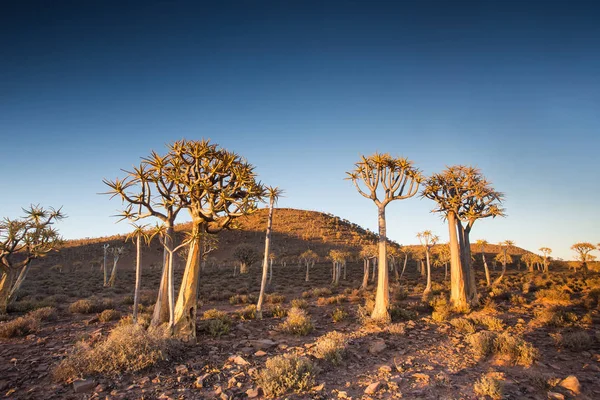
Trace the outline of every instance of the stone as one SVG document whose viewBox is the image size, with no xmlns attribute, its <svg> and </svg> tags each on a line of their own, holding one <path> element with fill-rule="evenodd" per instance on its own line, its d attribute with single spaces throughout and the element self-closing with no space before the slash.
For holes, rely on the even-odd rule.
<svg viewBox="0 0 600 400">
<path fill-rule="evenodd" d="M 249 341 L 249 345 L 253 347 L 258 350 L 266 350 L 271 348 L 277 345 L 278 344 L 274 341 L 270 339 L 261 339 L 257 340 L 253 340 Z"/>
<path fill-rule="evenodd" d="M 364 392 L 365 394 L 370 395 L 376 393 L 379 389 L 381 385 L 381 382 L 377 381 L 378 382 L 374 382 L 367 386 L 367 387 Z"/>
<path fill-rule="evenodd" d="M 254 352 L 254 355 L 258 357 L 262 357 L 268 354 L 265 351 L 261 350 Z"/>
<path fill-rule="evenodd" d="M 80 379 L 82 380 L 77 380 L 73 382 L 73 385 L 75 393 L 82 393 L 90 391 L 95 388 L 96 384 L 94 380 L 92 379 Z"/>
<path fill-rule="evenodd" d="M 575 376 L 571 375 L 564 379 L 559 383 L 559 387 L 560 386 L 571 391 L 575 394 L 580 394 L 581 392 L 581 386 L 579 381 Z"/>
<path fill-rule="evenodd" d="M 369 347 L 368 351 L 372 354 L 376 354 L 381 352 L 387 348 L 385 341 L 381 340 L 375 340 Z"/>
<path fill-rule="evenodd" d="M 228 359 L 237 365 L 249 365 L 250 363 L 240 356 L 233 356 Z"/>
<path fill-rule="evenodd" d="M 380 366 L 378 370 L 379 370 L 380 373 L 391 373 L 392 369 L 389 365 L 384 365 Z"/>
<path fill-rule="evenodd" d="M 259 390 L 256 388 L 251 388 L 247 390 L 245 392 L 248 398 L 255 398 L 259 396 Z"/>
<path fill-rule="evenodd" d="M 198 376 L 194 384 L 195 387 L 197 388 L 201 388 L 205 387 L 206 382 L 207 378 L 211 375 L 208 373 L 206 373 L 199 377 Z"/>
<path fill-rule="evenodd" d="M 189 371 L 186 365 L 179 365 L 175 367 L 175 370 L 177 374 L 187 374 Z"/>
<path fill-rule="evenodd" d="M 549 400 L 564 400 L 565 398 L 565 396 L 563 394 L 555 392 L 549 391 L 547 395 Z"/>
<path fill-rule="evenodd" d="M 421 381 L 425 383 L 429 383 L 430 377 L 429 375 L 422 373 L 416 373 L 412 374 L 412 376 L 419 381 Z"/>
</svg>

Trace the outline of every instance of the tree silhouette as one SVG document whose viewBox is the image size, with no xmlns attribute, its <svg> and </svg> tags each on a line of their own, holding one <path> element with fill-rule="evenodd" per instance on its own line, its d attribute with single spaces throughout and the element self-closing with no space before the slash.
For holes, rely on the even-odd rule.
<svg viewBox="0 0 600 400">
<path fill-rule="evenodd" d="M 589 253 L 597 248 L 592 243 L 586 242 L 579 242 L 572 245 L 571 248 L 573 250 L 577 253 L 578 259 L 581 263 L 582 269 L 585 277 L 587 274 L 588 270 L 587 263 L 593 261 L 594 257 Z"/>
<path fill-rule="evenodd" d="M 369 272 L 370 266 L 370 261 L 377 258 L 378 251 L 377 246 L 372 244 L 368 244 L 363 246 L 360 252 L 360 256 L 363 260 L 364 271 L 363 275 L 363 279 L 361 289 L 366 289 L 368 285 Z"/>
<path fill-rule="evenodd" d="M 309 280 L 309 272 L 310 268 L 314 266 L 315 263 L 318 259 L 318 255 L 313 251 L 309 249 L 302 253 L 299 258 L 300 262 L 306 266 L 306 272 L 305 281 L 308 282 Z"/>
<path fill-rule="evenodd" d="M 491 279 L 489 270 L 485 256 L 485 246 L 489 244 L 486 240 L 482 239 L 478 240 L 477 239 L 476 245 L 479 246 L 485 273 L 487 287 L 491 286 Z"/>
<path fill-rule="evenodd" d="M 417 233 L 417 237 L 425 253 L 426 258 L 427 276 L 427 283 L 425 289 L 423 293 L 423 298 L 428 298 L 431 293 L 432 288 L 431 275 L 431 269 L 430 256 L 431 248 L 439 241 L 439 237 L 435 235 L 429 230 L 425 230 L 425 231 Z"/>
<path fill-rule="evenodd" d="M 409 198 L 415 195 L 418 191 L 419 185 L 422 179 L 420 172 L 413 166 L 412 162 L 405 158 L 394 158 L 388 154 L 376 153 L 368 157 L 362 156 L 362 160 L 355 164 L 355 169 L 347 174 L 354 184 L 358 192 L 363 196 L 373 201 L 378 209 L 378 225 L 379 229 L 378 246 L 378 279 L 375 304 L 371 317 L 375 320 L 389 320 L 389 281 L 387 263 L 387 236 L 386 229 L 385 208 L 391 201 Z"/>
<path fill-rule="evenodd" d="M 16 294 L 27 276 L 31 261 L 41 258 L 50 252 L 56 249 L 64 242 L 52 224 L 67 217 L 60 209 L 56 210 L 52 208 L 46 209 L 38 205 L 32 205 L 27 209 L 23 209 L 25 216 L 17 219 L 4 218 L 0 223 L 0 314 L 5 313 L 9 303 L 14 300 Z"/>
<path fill-rule="evenodd" d="M 539 250 L 542 254 L 543 263 L 544 271 L 545 272 L 547 273 L 549 270 L 549 261 L 550 255 L 552 252 L 552 250 L 550 248 L 546 247 L 541 247 Z"/>
<path fill-rule="evenodd" d="M 502 271 L 500 276 L 494 281 L 493 286 L 500 284 L 506 272 L 506 268 L 507 264 L 513 262 L 512 257 L 508 254 L 508 250 L 514 245 L 514 241 L 506 240 L 498 244 L 501 246 L 502 251 L 496 255 L 495 260 L 502 263 Z"/>
</svg>

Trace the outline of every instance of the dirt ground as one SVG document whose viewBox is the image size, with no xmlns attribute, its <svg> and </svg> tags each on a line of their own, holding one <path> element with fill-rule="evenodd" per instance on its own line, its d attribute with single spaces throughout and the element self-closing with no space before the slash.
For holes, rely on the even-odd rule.
<svg viewBox="0 0 600 400">
<path fill-rule="evenodd" d="M 100 342 L 118 322 L 99 322 L 95 314 L 69 313 L 69 305 L 79 299 L 90 298 L 125 315 L 131 314 L 134 272 L 130 267 L 122 267 L 115 288 L 103 288 L 101 270 L 81 268 L 73 272 L 33 267 L 18 299 L 6 320 L 11 320 L 33 308 L 52 305 L 58 312 L 58 320 L 42 322 L 39 330 L 24 337 L 0 338 L 0 396 L 13 399 L 197 399 L 265 397 L 253 378 L 269 357 L 280 354 L 298 354 L 310 357 L 320 368 L 313 390 L 281 396 L 290 399 L 334 399 L 338 398 L 473 399 L 486 397 L 475 393 L 473 385 L 485 375 L 495 377 L 503 386 L 502 399 L 534 399 L 561 398 L 600 399 L 600 319 L 598 301 L 590 298 L 590 290 L 599 286 L 600 276 L 594 273 L 586 279 L 565 271 L 533 276 L 521 271 L 510 271 L 503 285 L 490 293 L 481 279 L 478 286 L 484 305 L 464 315 L 456 314 L 434 320 L 432 307 L 420 299 L 426 281 L 412 267 L 400 284 L 392 283 L 392 303 L 397 310 L 392 326 L 382 327 L 361 324 L 356 311 L 374 292 L 373 285 L 366 291 L 358 291 L 362 277 L 362 264 L 351 264 L 339 287 L 331 288 L 331 264 L 319 264 L 312 269 L 310 282 L 304 282 L 305 270 L 295 265 L 275 265 L 269 292 L 285 296 L 284 309 L 312 288 L 329 288 L 332 292 L 319 297 L 304 297 L 315 329 L 304 337 L 284 333 L 277 327 L 284 319 L 268 316 L 261 320 L 240 318 L 238 312 L 248 304 L 230 304 L 229 298 L 236 294 L 257 294 L 259 287 L 259 266 L 253 266 L 248 275 L 232 277 L 232 269 L 207 269 L 202 273 L 200 313 L 213 308 L 227 312 L 234 319 L 229 333 L 218 338 L 200 333 L 197 344 L 188 344 L 176 359 L 166 360 L 147 370 L 115 377 L 85 376 L 93 381 L 93 389 L 77 394 L 72 382 L 55 382 L 51 371 L 73 348 L 77 341 Z M 461 331 L 450 320 L 486 314 L 499 319 L 503 325 L 498 330 L 523 338 L 538 350 L 537 360 L 530 366 L 520 365 L 501 356 L 477 357 L 468 339 L 474 333 Z M 317 338 L 333 330 L 346 334 L 349 341 L 340 366 L 313 357 L 311 350 Z M 161 271 L 156 268 L 143 272 L 142 310 L 149 314 L 156 294 Z M 538 295 L 543 288 L 568 293 L 568 300 L 557 303 Z M 442 270 L 435 270 L 435 295 L 448 293 Z M 540 316 L 542 310 L 558 310 L 570 318 L 549 321 Z M 576 344 L 561 339 L 575 332 L 584 332 L 589 340 Z M 344 320 L 333 323 L 332 314 L 338 308 L 348 313 Z M 560 381 L 572 375 L 579 381 L 580 389 Z M 475 324 L 477 333 L 489 329 Z"/>
</svg>

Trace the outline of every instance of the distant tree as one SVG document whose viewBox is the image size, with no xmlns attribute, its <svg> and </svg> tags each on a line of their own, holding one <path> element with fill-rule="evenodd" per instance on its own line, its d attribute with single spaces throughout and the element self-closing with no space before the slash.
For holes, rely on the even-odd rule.
<svg viewBox="0 0 600 400">
<path fill-rule="evenodd" d="M 439 245 L 433 248 L 434 260 L 433 265 L 438 267 L 443 266 L 445 271 L 444 276 L 444 280 L 447 281 L 448 271 L 448 265 L 451 259 L 450 248 L 448 244 Z"/>
<path fill-rule="evenodd" d="M 427 283 L 423 294 L 423 298 L 427 298 L 430 296 L 432 288 L 431 273 L 431 269 L 430 256 L 431 248 L 439 241 L 439 237 L 435 235 L 429 230 L 425 230 L 425 231 L 417 233 L 416 235 L 420 242 L 426 257 L 427 275 Z"/>
<path fill-rule="evenodd" d="M 375 320 L 390 320 L 389 310 L 389 283 L 387 263 L 387 239 L 385 212 L 385 208 L 391 201 L 409 198 L 417 193 L 422 177 L 418 169 L 412 166 L 412 162 L 405 158 L 394 158 L 388 154 L 376 153 L 368 157 L 362 156 L 362 160 L 355 164 L 355 169 L 347 174 L 361 195 L 373 201 L 378 209 L 378 225 L 379 229 L 378 246 L 378 281 L 374 308 L 371 317 Z"/>
<path fill-rule="evenodd" d="M 482 239 L 479 240 L 475 243 L 479 246 L 483 264 L 486 278 L 486 283 L 488 287 L 491 286 L 491 282 L 490 273 L 485 256 L 485 246 L 489 244 L 486 240 Z"/>
<path fill-rule="evenodd" d="M 551 248 L 546 247 L 542 247 L 538 250 L 542 253 L 542 260 L 543 270 L 545 273 L 549 272 L 550 256 L 552 252 Z"/>
<path fill-rule="evenodd" d="M 276 187 L 267 187 L 266 192 L 269 199 L 269 211 L 267 221 L 267 225 L 265 241 L 265 247 L 261 283 L 261 287 L 259 297 L 257 304 L 256 315 L 258 319 L 262 319 L 262 309 L 267 281 L 268 270 L 269 266 L 270 248 L 273 213 L 275 204 L 280 196 L 282 195 L 282 190 Z"/>
<path fill-rule="evenodd" d="M 594 257 L 589 253 L 597 248 L 594 245 L 588 242 L 578 242 L 571 246 L 571 249 L 577 253 L 578 261 L 580 261 L 584 276 L 587 276 L 588 269 L 587 264 L 588 262 L 593 261 Z"/>
<path fill-rule="evenodd" d="M 305 280 L 307 283 L 309 280 L 309 272 L 310 268 L 314 266 L 315 263 L 318 259 L 318 255 L 313 251 L 309 249 L 302 253 L 299 258 L 300 262 L 305 265 L 306 269 L 306 273 Z"/>
<path fill-rule="evenodd" d="M 400 250 L 401 252 L 404 256 L 403 267 L 399 277 L 398 277 L 397 281 L 400 282 L 405 272 L 408 260 L 412 255 L 412 251 L 413 252 L 411 248 L 406 246 L 402 246 Z"/>
<path fill-rule="evenodd" d="M 109 249 L 110 252 L 113 256 L 113 265 L 108 283 L 108 287 L 114 287 L 114 286 L 116 282 L 117 272 L 117 268 L 118 262 L 121 256 L 121 255 L 125 253 L 125 247 L 121 246 L 122 247 L 114 247 Z"/>
<path fill-rule="evenodd" d="M 251 265 L 260 260 L 260 255 L 251 245 L 243 243 L 239 245 L 234 249 L 233 256 L 239 263 L 240 267 L 240 274 L 244 274 L 248 273 L 248 269 Z"/>
<path fill-rule="evenodd" d="M 363 260 L 364 271 L 363 275 L 363 279 L 361 289 L 366 289 L 368 285 L 369 274 L 370 266 L 370 260 L 377 258 L 378 250 L 376 245 L 370 244 L 368 245 L 364 245 L 360 252 L 360 256 Z"/>
<path fill-rule="evenodd" d="M 335 250 L 330 250 L 329 255 L 330 260 L 331 258 L 332 264 L 332 284 L 338 287 L 341 274 L 342 265 L 345 263 L 346 255 L 343 251 Z"/>
<path fill-rule="evenodd" d="M 478 298 L 470 248 L 470 233 L 475 222 L 479 219 L 490 217 L 504 216 L 504 211 L 500 206 L 503 199 L 503 194 L 494 190 L 478 169 L 466 166 L 459 165 L 449 167 L 441 173 L 433 174 L 427 181 L 422 196 L 435 201 L 438 205 L 433 211 L 441 214 L 448 223 L 449 230 L 451 257 L 451 304 L 458 309 L 465 309 L 469 303 L 478 303 Z"/>
<path fill-rule="evenodd" d="M 6 313 L 7 305 L 13 301 L 27 274 L 33 260 L 42 258 L 50 252 L 56 249 L 64 242 L 52 224 L 67 217 L 60 209 L 56 210 L 52 208 L 46 209 L 38 205 L 32 205 L 27 209 L 23 209 L 25 216 L 17 219 L 4 218 L 0 223 L 0 314 Z"/>
<path fill-rule="evenodd" d="M 500 284 L 506 272 L 506 268 L 507 264 L 513 263 L 512 257 L 508 254 L 508 250 L 514 246 L 514 242 L 510 240 L 506 240 L 498 244 L 501 246 L 501 252 L 496 255 L 495 260 L 502 263 L 502 271 L 500 276 L 494 281 L 493 286 Z"/>
<path fill-rule="evenodd" d="M 273 265 L 274 261 L 277 257 L 277 255 L 275 252 L 271 251 L 270 250 L 269 257 L 269 274 L 268 283 L 270 284 L 272 280 L 273 274 Z"/>
<path fill-rule="evenodd" d="M 134 291 L 134 296 L 133 313 L 132 317 L 133 323 L 137 323 L 138 310 L 139 302 L 139 293 L 141 285 L 142 271 L 142 260 L 141 245 L 143 240 L 148 245 L 152 237 L 145 230 L 147 227 L 143 225 L 132 224 L 135 230 L 128 235 L 126 240 L 128 239 L 135 240 L 136 248 L 136 277 Z"/>
<path fill-rule="evenodd" d="M 521 256 L 521 260 L 524 264 L 525 262 L 526 267 L 529 272 L 534 272 L 534 267 L 537 260 L 538 256 L 532 253 L 526 253 Z"/>
<path fill-rule="evenodd" d="M 107 261 L 109 250 L 110 245 L 109 243 L 105 243 L 102 247 L 103 247 L 103 278 L 104 276 L 103 282 L 103 286 L 106 287 L 108 286 L 108 277 L 109 279 L 108 270 L 108 266 Z"/>
</svg>

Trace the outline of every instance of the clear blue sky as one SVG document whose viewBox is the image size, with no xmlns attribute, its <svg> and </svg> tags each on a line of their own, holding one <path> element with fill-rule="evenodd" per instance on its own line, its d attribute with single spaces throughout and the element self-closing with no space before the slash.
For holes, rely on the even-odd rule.
<svg viewBox="0 0 600 400">
<path fill-rule="evenodd" d="M 370 201 L 361 197 L 344 177 L 361 155 L 380 151 L 410 158 L 426 175 L 457 163 L 477 166 L 506 197 L 507 218 L 477 222 L 471 236 L 494 242 L 511 239 L 524 248 L 552 247 L 555 257 L 571 258 L 570 244 L 579 241 L 599 242 L 600 156 L 600 7 L 593 1 L 446 1 L 362 2 L 262 1 L 178 2 L 162 0 L 141 2 L 91 1 L 16 1 L 3 4 L 0 16 L 0 188 L 0 215 L 14 217 L 29 203 L 63 207 L 69 218 L 57 226 L 66 238 L 93 237 L 126 232 L 129 226 L 110 217 L 121 205 L 97 193 L 106 191 L 101 178 L 115 178 L 153 150 L 163 152 L 165 144 L 181 138 L 207 138 L 246 157 L 255 166 L 262 182 L 287 190 L 279 206 L 328 211 L 376 231 L 376 209 Z M 402 244 L 416 243 L 415 233 L 429 228 L 446 240 L 447 228 L 438 216 L 429 213 L 433 203 L 415 198 L 388 205 L 388 236 Z"/>
</svg>

